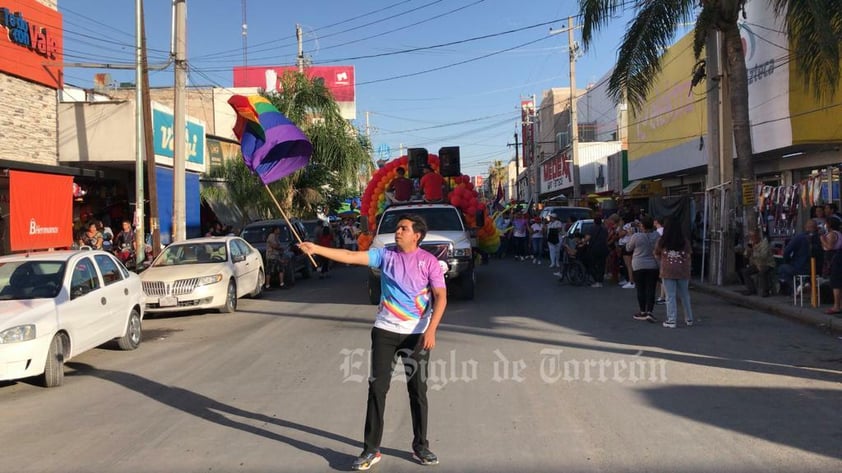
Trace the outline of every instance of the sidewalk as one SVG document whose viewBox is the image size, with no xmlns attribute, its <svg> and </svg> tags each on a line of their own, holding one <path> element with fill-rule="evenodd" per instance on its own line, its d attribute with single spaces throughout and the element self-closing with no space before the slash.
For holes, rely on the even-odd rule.
<svg viewBox="0 0 842 473">
<path fill-rule="evenodd" d="M 842 333 L 842 317 L 835 315 L 828 315 L 823 312 L 832 306 L 825 304 L 813 309 L 810 305 L 809 295 L 805 294 L 804 307 L 793 305 L 793 300 L 791 296 L 784 296 L 776 295 L 764 298 L 757 296 L 746 296 L 739 292 L 745 289 L 743 285 L 718 286 L 691 280 L 690 289 L 703 293 L 716 296 L 737 305 L 792 319 L 834 333 Z"/>
</svg>

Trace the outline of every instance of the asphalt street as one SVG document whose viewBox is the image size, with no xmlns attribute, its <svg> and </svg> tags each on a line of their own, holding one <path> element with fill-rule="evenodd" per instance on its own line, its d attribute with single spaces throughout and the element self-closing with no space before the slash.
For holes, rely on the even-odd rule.
<svg viewBox="0 0 842 473">
<path fill-rule="evenodd" d="M 430 443 L 442 464 L 424 468 L 410 459 L 411 422 L 401 373 L 396 374 L 388 399 L 382 461 L 374 471 L 531 472 L 842 472 L 842 340 L 824 331 L 744 308 L 698 292 L 691 295 L 698 325 L 673 329 L 631 319 L 636 307 L 635 291 L 616 287 L 588 288 L 560 285 L 545 265 L 495 260 L 479 269 L 476 301 L 450 300 L 430 364 Z M 123 352 L 105 345 L 69 361 L 64 386 L 48 390 L 25 381 L 0 385 L 2 472 L 299 472 L 346 471 L 360 450 L 366 395 L 367 359 L 374 306 L 367 304 L 365 269 L 341 267 L 328 280 L 307 279 L 288 290 L 273 290 L 256 300 L 243 299 L 237 314 L 196 313 L 149 318 L 144 321 L 144 342 L 137 351 Z"/>
</svg>

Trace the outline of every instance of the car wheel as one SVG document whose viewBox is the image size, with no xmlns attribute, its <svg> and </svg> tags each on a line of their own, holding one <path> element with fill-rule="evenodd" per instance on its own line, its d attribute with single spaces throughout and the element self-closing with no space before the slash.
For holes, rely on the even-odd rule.
<svg viewBox="0 0 842 473">
<path fill-rule="evenodd" d="M 369 300 L 372 305 L 377 305 L 380 303 L 381 295 L 381 287 L 379 278 L 376 277 L 370 274 L 368 280 L 368 290 Z"/>
<path fill-rule="evenodd" d="M 56 334 L 51 342 L 47 356 L 44 371 L 40 378 L 41 384 L 48 388 L 60 386 L 63 382 L 64 376 L 64 340 L 63 336 Z"/>
<path fill-rule="evenodd" d="M 125 335 L 118 339 L 118 345 L 121 350 L 133 350 L 138 347 L 142 340 L 142 325 L 139 311 L 137 309 L 133 309 L 129 316 L 128 323 Z"/>
<path fill-rule="evenodd" d="M 264 273 L 263 269 L 260 269 L 258 274 L 256 287 L 255 288 L 249 296 L 253 298 L 258 298 L 261 294 L 266 281 L 265 273 Z"/>
<path fill-rule="evenodd" d="M 231 280 L 228 285 L 226 293 L 226 298 L 225 305 L 220 308 L 220 312 L 225 313 L 234 313 L 237 309 L 237 291 L 235 282 Z"/>
<path fill-rule="evenodd" d="M 308 279 L 311 277 L 313 268 L 309 258 L 305 258 L 305 260 L 302 271 L 301 270 L 302 279 Z"/>
<path fill-rule="evenodd" d="M 284 274 L 284 284 L 288 287 L 294 286 L 296 281 L 296 275 L 293 263 L 289 263 L 285 269 Z"/>
<path fill-rule="evenodd" d="M 475 271 L 472 269 L 462 274 L 459 280 L 460 282 L 460 294 L 463 299 L 468 300 L 473 300 L 475 293 Z"/>
</svg>

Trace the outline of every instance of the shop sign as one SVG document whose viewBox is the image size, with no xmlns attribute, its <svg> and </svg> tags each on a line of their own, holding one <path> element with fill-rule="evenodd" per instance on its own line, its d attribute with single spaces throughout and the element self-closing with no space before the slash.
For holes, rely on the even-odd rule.
<svg viewBox="0 0 842 473">
<path fill-rule="evenodd" d="M 154 150 L 156 157 L 156 162 L 172 166 L 174 154 L 174 120 L 172 112 L 158 104 L 154 104 L 152 112 Z M 186 124 L 185 142 L 186 146 L 186 169 L 198 172 L 205 172 L 205 125 L 201 122 L 187 117 Z"/>
<path fill-rule="evenodd" d="M 742 183 L 742 202 L 744 207 L 748 207 L 756 205 L 755 184 L 751 182 L 749 183 Z"/>
<path fill-rule="evenodd" d="M 572 164 L 568 152 L 557 154 L 557 155 L 543 163 L 541 167 L 541 193 L 552 192 L 572 186 Z"/>
<path fill-rule="evenodd" d="M 221 143 L 217 140 L 213 139 L 207 139 L 208 159 L 208 164 L 211 170 L 212 169 L 221 167 L 224 159 Z"/>
<path fill-rule="evenodd" d="M 11 251 L 20 251 L 68 247 L 72 244 L 72 224 L 73 180 L 72 176 L 64 176 L 16 171 L 9 171 L 10 184 L 9 229 Z"/>
<path fill-rule="evenodd" d="M 0 47 L 4 52 L 0 56 L 0 71 L 4 72 L 54 88 L 60 88 L 63 84 L 63 76 L 60 64 L 62 60 L 62 15 L 57 11 L 31 0 L 0 0 Z"/>
</svg>

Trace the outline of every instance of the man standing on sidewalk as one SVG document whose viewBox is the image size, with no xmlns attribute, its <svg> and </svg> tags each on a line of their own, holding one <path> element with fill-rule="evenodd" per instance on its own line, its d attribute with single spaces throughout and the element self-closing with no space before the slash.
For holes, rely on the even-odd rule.
<svg viewBox="0 0 842 473">
<path fill-rule="evenodd" d="M 355 470 L 368 470 L 381 459 L 380 447 L 384 425 L 385 402 L 396 357 L 400 356 L 403 360 L 407 380 L 414 437 L 412 445 L 413 457 L 423 465 L 438 464 L 437 456 L 430 451 L 427 436 L 427 381 L 430 350 L 435 346 L 437 329 L 446 307 L 446 287 L 443 272 L 435 256 L 419 247 L 428 230 L 425 221 L 418 215 L 404 215 L 399 218 L 395 235 L 396 247 L 370 249 L 366 251 L 354 251 L 322 247 L 311 242 L 303 242 L 298 245 L 305 253 L 324 257 L 347 264 L 365 265 L 381 270 L 381 298 L 371 336 L 372 343 L 371 368 L 365 428 L 364 450 L 351 467 Z"/>
<path fill-rule="evenodd" d="M 747 288 L 743 295 L 754 295 L 759 293 L 762 297 L 768 297 L 770 288 L 769 279 L 774 266 L 774 262 L 770 247 L 767 239 L 762 236 L 758 230 L 753 230 L 749 235 L 749 240 L 745 251 L 745 255 L 748 259 L 749 263 L 742 271 L 743 281 Z M 753 276 L 757 276 L 757 283 L 754 282 Z"/>
</svg>

